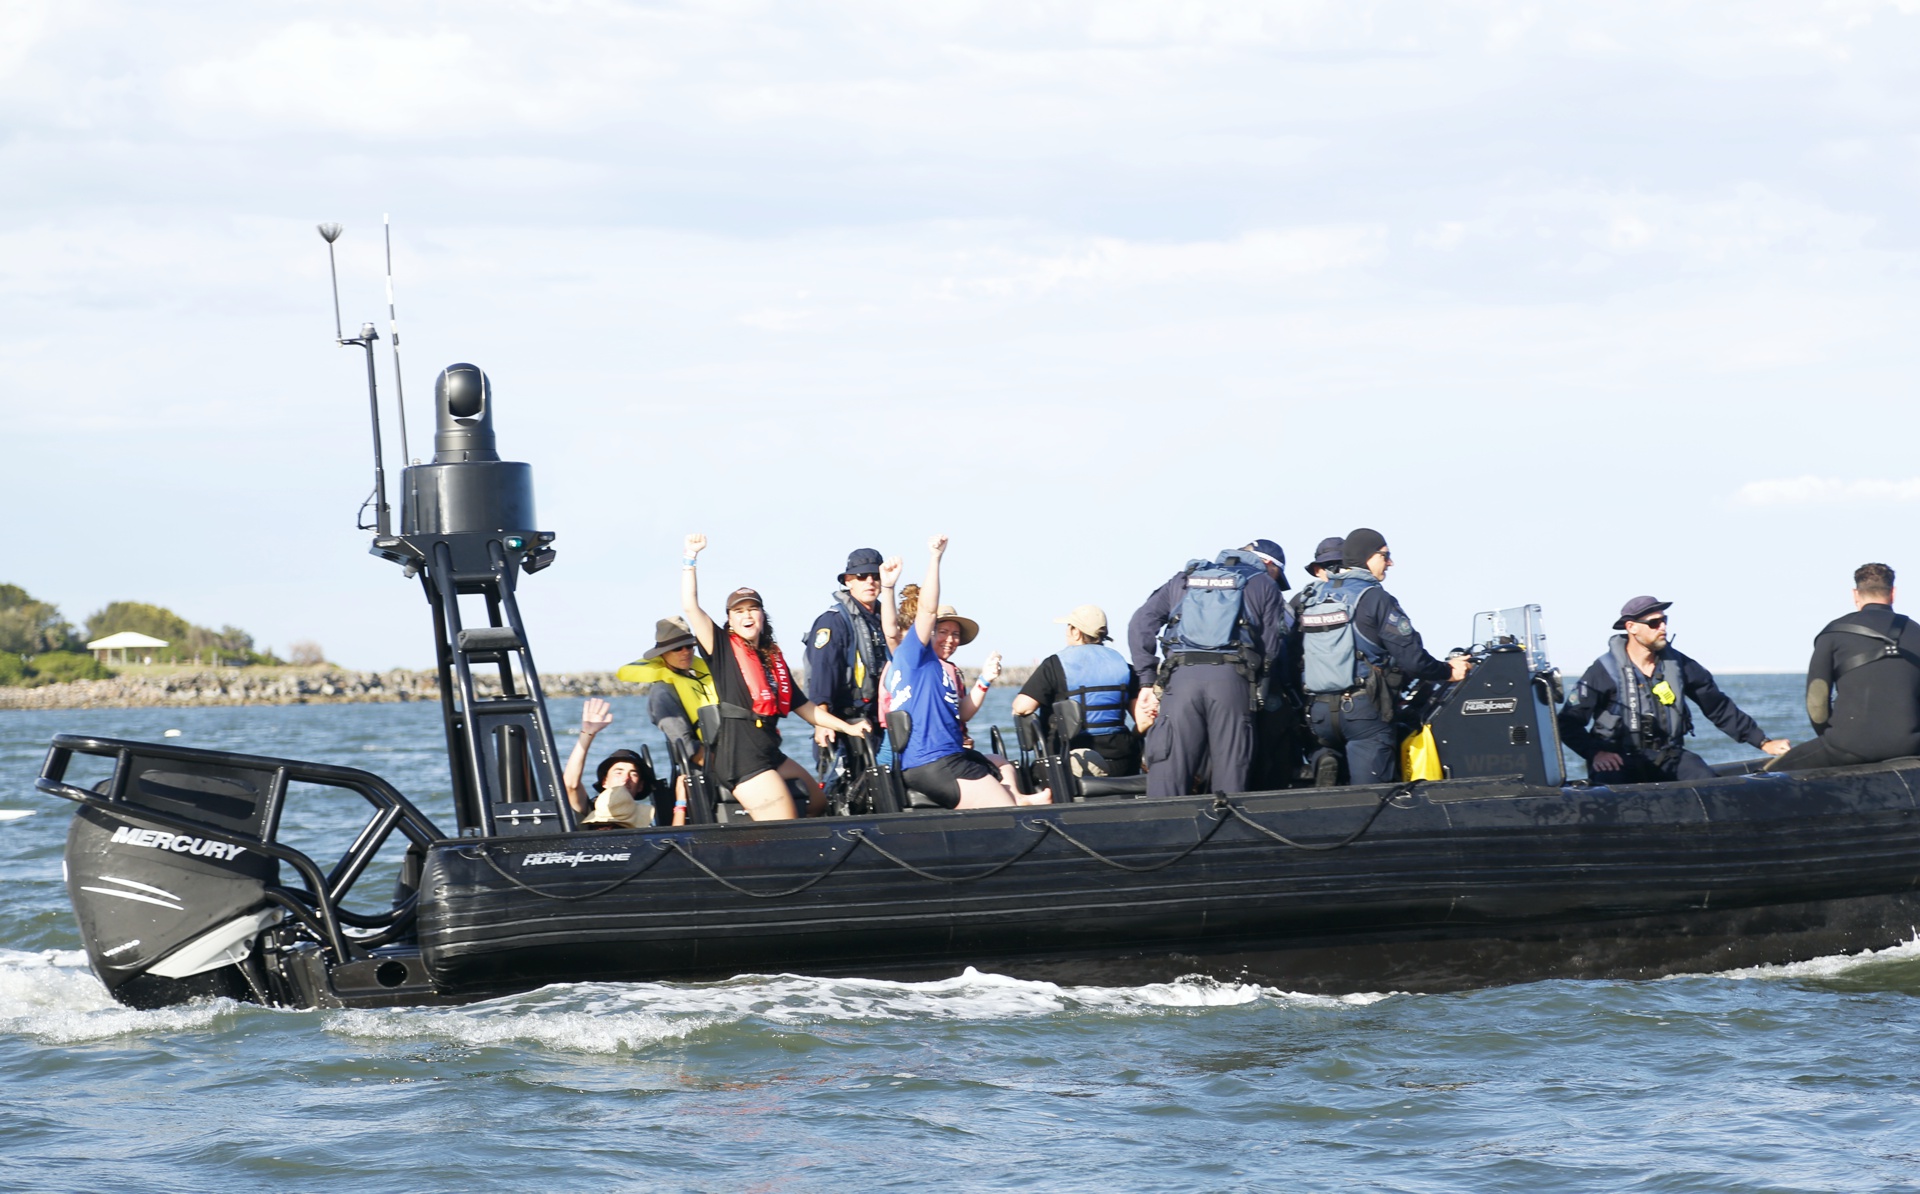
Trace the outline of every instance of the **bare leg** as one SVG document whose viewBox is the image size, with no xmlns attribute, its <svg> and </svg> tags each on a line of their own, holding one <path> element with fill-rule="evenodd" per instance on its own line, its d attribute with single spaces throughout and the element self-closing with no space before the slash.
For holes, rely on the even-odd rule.
<svg viewBox="0 0 1920 1194">
<path fill-rule="evenodd" d="M 785 758 L 776 770 L 785 780 L 799 780 L 803 782 L 809 794 L 809 816 L 819 816 L 825 811 L 827 804 L 825 790 L 802 765 L 790 758 Z"/>
<path fill-rule="evenodd" d="M 753 820 L 766 821 L 794 819 L 795 813 L 792 796 L 778 768 L 762 772 L 734 786 L 733 791 L 735 797 Z"/>
<path fill-rule="evenodd" d="M 960 795 L 959 808 L 1005 807 L 1019 803 L 1013 790 L 996 777 L 956 780 Z"/>
<path fill-rule="evenodd" d="M 1015 769 L 1010 761 L 1000 756 L 988 753 L 984 755 L 999 771 L 1002 783 L 1008 792 L 1013 795 L 1016 804 L 1027 805 L 1039 805 L 1051 803 L 1050 788 L 1042 788 L 1030 795 L 1020 793 Z"/>
</svg>

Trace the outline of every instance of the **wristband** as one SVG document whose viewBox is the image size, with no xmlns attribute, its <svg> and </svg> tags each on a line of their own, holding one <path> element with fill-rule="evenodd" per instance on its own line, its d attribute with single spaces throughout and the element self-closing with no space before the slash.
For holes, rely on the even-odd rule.
<svg viewBox="0 0 1920 1194">
<path fill-rule="evenodd" d="M 993 682 L 983 677 L 976 680 L 975 687 L 982 691 L 990 690 Z"/>
<path fill-rule="evenodd" d="M 683 557 L 683 567 L 692 568 L 696 566 L 696 557 Z"/>
</svg>

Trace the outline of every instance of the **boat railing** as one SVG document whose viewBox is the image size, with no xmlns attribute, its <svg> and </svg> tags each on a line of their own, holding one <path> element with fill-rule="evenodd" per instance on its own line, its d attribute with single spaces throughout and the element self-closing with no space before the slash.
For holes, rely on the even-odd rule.
<svg viewBox="0 0 1920 1194">
<path fill-rule="evenodd" d="M 265 895 L 309 929 L 338 965 L 404 935 L 411 928 L 417 892 L 397 900 L 383 913 L 365 914 L 346 908 L 343 902 L 396 830 L 420 853 L 447 839 L 433 821 L 378 775 L 355 768 L 192 747 L 60 734 L 52 740 L 35 788 L 117 818 L 132 817 L 160 828 L 250 849 L 287 864 L 298 874 L 305 887 L 269 886 Z M 276 841 L 289 787 L 296 782 L 356 792 L 372 806 L 372 814 L 335 863 L 324 871 L 307 853 Z M 113 774 L 91 789 L 68 782 L 67 775 L 76 754 L 111 759 Z"/>
</svg>

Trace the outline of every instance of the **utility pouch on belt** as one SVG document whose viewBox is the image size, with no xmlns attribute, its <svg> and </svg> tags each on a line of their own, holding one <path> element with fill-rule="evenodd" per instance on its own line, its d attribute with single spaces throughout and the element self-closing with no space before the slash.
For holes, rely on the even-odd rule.
<svg viewBox="0 0 1920 1194">
<path fill-rule="evenodd" d="M 1391 721 L 1396 713 L 1397 692 L 1385 669 L 1369 665 L 1368 672 L 1361 688 L 1372 701 L 1378 716 L 1382 721 Z"/>
</svg>

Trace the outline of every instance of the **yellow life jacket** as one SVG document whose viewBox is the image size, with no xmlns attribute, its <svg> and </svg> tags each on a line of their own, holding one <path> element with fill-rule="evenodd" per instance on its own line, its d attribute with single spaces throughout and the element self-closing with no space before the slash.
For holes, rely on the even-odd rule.
<svg viewBox="0 0 1920 1194">
<path fill-rule="evenodd" d="M 643 684 L 665 682 L 673 687 L 692 727 L 698 732 L 698 712 L 701 707 L 719 704 L 716 686 L 706 660 L 696 655 L 692 663 L 693 676 L 689 676 L 670 668 L 660 659 L 637 661 L 621 666 L 615 675 L 623 682 Z"/>
</svg>

